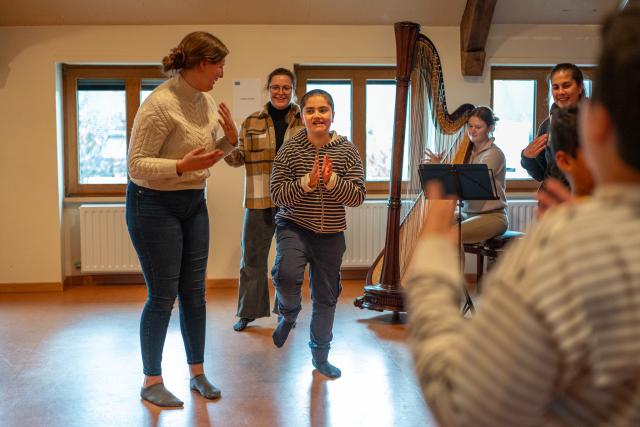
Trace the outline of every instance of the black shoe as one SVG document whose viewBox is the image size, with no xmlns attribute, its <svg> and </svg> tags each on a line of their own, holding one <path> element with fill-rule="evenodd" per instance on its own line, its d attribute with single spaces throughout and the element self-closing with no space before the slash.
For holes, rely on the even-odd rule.
<svg viewBox="0 0 640 427">
<path fill-rule="evenodd" d="M 249 323 L 254 321 L 256 319 L 248 318 L 241 318 L 233 325 L 233 329 L 238 332 L 242 331 L 246 328 Z"/>
</svg>

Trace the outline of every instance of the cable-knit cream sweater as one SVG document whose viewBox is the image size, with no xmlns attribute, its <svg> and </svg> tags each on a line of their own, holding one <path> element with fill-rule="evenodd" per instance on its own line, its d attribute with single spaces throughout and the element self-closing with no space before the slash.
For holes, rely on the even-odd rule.
<svg viewBox="0 0 640 427">
<path fill-rule="evenodd" d="M 204 188 L 206 179 L 211 175 L 208 169 L 184 172 L 181 176 L 176 173 L 176 164 L 188 151 L 204 146 L 208 152 L 213 149 L 216 140 L 223 144 L 228 143 L 218 122 L 219 116 L 216 103 L 211 95 L 193 88 L 178 74 L 163 83 L 154 90 L 139 108 L 134 121 L 128 153 L 128 172 L 131 180 L 137 185 L 157 190 L 167 191 Z"/>
</svg>

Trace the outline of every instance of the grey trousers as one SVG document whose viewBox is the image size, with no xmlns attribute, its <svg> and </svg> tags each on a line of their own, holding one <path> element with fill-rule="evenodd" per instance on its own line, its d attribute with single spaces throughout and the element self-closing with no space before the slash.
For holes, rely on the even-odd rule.
<svg viewBox="0 0 640 427">
<path fill-rule="evenodd" d="M 268 276 L 268 259 L 271 243 L 275 230 L 275 208 L 265 209 L 245 209 L 242 238 L 240 273 L 238 293 L 237 317 L 255 319 L 262 317 L 269 317 L 270 306 Z"/>
</svg>

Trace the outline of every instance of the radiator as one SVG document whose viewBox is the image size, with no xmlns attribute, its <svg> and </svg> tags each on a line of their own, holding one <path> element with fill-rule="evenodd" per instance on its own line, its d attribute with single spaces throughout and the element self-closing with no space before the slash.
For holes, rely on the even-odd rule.
<svg viewBox="0 0 640 427">
<path fill-rule="evenodd" d="M 355 208 L 346 208 L 347 229 L 345 233 L 346 244 L 347 248 L 343 258 L 343 267 L 369 267 L 373 262 L 384 246 L 385 240 L 387 213 L 387 200 L 377 200 L 375 201 L 368 201 L 359 207 Z"/>
<path fill-rule="evenodd" d="M 515 231 L 525 232 L 528 227 L 534 219 L 535 215 L 535 209 L 537 206 L 537 201 L 530 199 L 515 199 L 513 200 L 508 200 L 508 209 L 507 209 L 509 224 L 509 229 Z"/>
<path fill-rule="evenodd" d="M 141 271 L 137 257 L 130 241 L 126 226 L 123 205 L 115 205 L 82 204 L 80 208 L 81 270 L 84 273 L 128 273 Z M 346 208 L 347 216 L 347 229 L 345 233 L 347 248 L 343 258 L 343 267 L 369 267 L 384 246 L 387 214 L 387 200 L 377 200 L 365 202 L 362 206 L 355 208 Z M 508 205 L 509 229 L 524 232 L 534 217 L 534 210 L 537 204 L 535 200 L 509 200 Z"/>
<path fill-rule="evenodd" d="M 125 221 L 125 205 L 100 205 L 84 204 L 79 207 L 80 215 L 81 262 L 81 272 L 86 273 L 129 273 L 141 271 L 137 256 L 130 240 Z"/>
</svg>

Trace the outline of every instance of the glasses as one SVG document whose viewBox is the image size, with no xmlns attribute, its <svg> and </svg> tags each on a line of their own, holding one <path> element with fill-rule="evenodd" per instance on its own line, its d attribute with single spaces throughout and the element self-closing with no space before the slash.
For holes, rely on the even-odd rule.
<svg viewBox="0 0 640 427">
<path fill-rule="evenodd" d="M 292 87 L 290 86 L 284 86 L 274 85 L 270 85 L 269 88 L 272 92 L 278 92 L 282 91 L 284 93 L 289 93 L 292 91 Z"/>
</svg>

